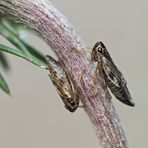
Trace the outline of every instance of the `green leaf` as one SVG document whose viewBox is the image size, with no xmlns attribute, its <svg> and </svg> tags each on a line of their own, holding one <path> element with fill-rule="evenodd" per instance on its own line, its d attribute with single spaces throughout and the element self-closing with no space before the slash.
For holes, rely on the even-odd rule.
<svg viewBox="0 0 148 148">
<path fill-rule="evenodd" d="M 33 47 L 29 45 L 28 44 L 21 40 L 21 42 L 25 45 L 27 49 L 30 53 L 30 54 L 43 62 L 46 63 L 46 61 L 45 56 Z"/>
<path fill-rule="evenodd" d="M 48 65 L 47 67 L 47 63 L 40 60 L 35 57 L 31 56 L 30 56 L 19 50 L 14 49 L 1 44 L 0 45 L 0 51 L 2 51 L 15 55 L 24 59 L 40 67 L 40 68 L 47 69 Z"/>
<path fill-rule="evenodd" d="M 3 36 L 10 42 L 19 49 L 23 51 L 25 53 L 29 55 L 30 54 L 26 47 L 15 33 L 13 32 L 3 24 L 1 24 L 0 27 L 0 32 L 2 36 Z"/>
<path fill-rule="evenodd" d="M 26 37 L 28 33 L 28 31 L 31 29 L 27 28 L 26 30 L 26 26 L 23 24 L 22 23 L 10 20 L 3 17 L 0 17 L 0 25 L 3 25 L 7 28 L 14 33 L 16 33 L 16 35 L 20 37 L 24 37 L 25 36 Z"/>
<path fill-rule="evenodd" d="M 45 63 L 46 63 L 45 57 L 38 51 L 37 50 L 26 43 L 20 38 L 19 37 L 17 34 L 18 33 L 13 31 L 15 30 L 12 31 L 12 27 L 10 22 L 7 21 L 9 20 L 1 19 L 0 19 L 2 23 L 0 26 L 0 31 L 3 36 L 15 46 L 19 49 L 23 51 L 25 53 L 29 55 L 31 55 L 35 57 L 37 59 Z"/>
<path fill-rule="evenodd" d="M 5 92 L 8 94 L 10 94 L 10 91 L 8 86 L 5 80 L 1 74 L 0 75 L 0 88 Z"/>
<path fill-rule="evenodd" d="M 5 70 L 9 70 L 10 69 L 10 65 L 5 55 L 1 52 L 0 53 L 0 63 L 4 69 Z"/>
</svg>

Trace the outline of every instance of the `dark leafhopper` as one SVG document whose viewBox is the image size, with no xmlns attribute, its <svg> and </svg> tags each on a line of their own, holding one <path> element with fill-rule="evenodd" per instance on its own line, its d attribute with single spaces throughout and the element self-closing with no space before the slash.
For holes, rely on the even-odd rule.
<svg viewBox="0 0 148 148">
<path fill-rule="evenodd" d="M 91 57 L 92 61 L 97 62 L 97 70 L 99 71 L 100 75 L 101 76 L 103 80 L 102 80 L 105 84 L 111 91 L 117 99 L 125 104 L 129 105 L 130 106 L 135 106 L 134 102 L 133 102 L 129 91 L 127 87 L 127 84 L 122 74 L 116 66 L 113 61 L 110 55 L 105 46 L 102 42 L 97 42 L 94 46 L 92 50 Z"/>
</svg>

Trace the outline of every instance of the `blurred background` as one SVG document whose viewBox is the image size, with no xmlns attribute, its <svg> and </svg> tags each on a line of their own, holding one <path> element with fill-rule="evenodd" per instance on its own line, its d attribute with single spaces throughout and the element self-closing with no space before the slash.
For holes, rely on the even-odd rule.
<svg viewBox="0 0 148 148">
<path fill-rule="evenodd" d="M 133 100 L 137 103 L 135 108 L 128 107 L 113 98 L 114 105 L 119 115 L 131 148 L 144 148 L 148 147 L 147 135 L 148 127 L 148 115 L 147 117 L 148 109 L 147 105 L 148 101 L 147 94 L 148 88 L 147 84 L 148 80 L 148 66 L 146 66 L 148 63 L 148 16 L 148 1 L 144 0 L 139 1 L 133 0 L 110 0 L 91 0 L 93 1 L 79 0 L 72 1 L 66 0 L 50 0 L 70 21 L 75 27 L 77 31 L 85 42 L 88 47 L 92 47 L 96 41 L 103 41 L 107 47 L 116 64 L 123 73 L 127 81 Z M 6 79 L 11 89 L 12 97 L 7 96 L 4 92 L 0 91 L 0 148 L 59 148 L 74 148 L 78 147 L 87 148 L 99 148 L 99 143 L 92 126 L 85 112 L 81 108 L 72 114 L 65 110 L 64 106 L 61 100 L 48 77 L 48 72 L 37 67 L 15 56 L 6 54 L 11 63 L 11 71 L 8 73 L 2 72 Z M 53 55 L 53 53 L 44 41 L 38 38 L 37 36 L 30 34 L 26 41 L 41 51 L 45 54 Z M 0 37 L 0 43 L 10 45 L 4 38 Z"/>
</svg>

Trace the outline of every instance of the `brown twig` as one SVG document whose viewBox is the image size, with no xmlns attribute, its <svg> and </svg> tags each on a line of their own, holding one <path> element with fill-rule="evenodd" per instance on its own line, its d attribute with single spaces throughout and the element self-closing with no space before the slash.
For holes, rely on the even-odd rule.
<svg viewBox="0 0 148 148">
<path fill-rule="evenodd" d="M 119 120 L 118 116 L 111 101 L 106 97 L 105 90 L 103 90 L 98 80 L 95 85 L 93 81 L 94 75 L 94 67 L 87 56 L 84 50 L 76 50 L 79 49 L 85 48 L 84 44 L 79 35 L 75 31 L 73 27 L 65 17 L 47 0 L 0 0 L 0 15 L 7 16 L 12 19 L 23 23 L 37 31 L 42 38 L 50 45 L 57 55 L 57 56 L 62 63 L 65 69 L 70 75 L 76 87 L 80 97 L 84 105 L 84 106 L 88 106 L 85 109 L 91 120 L 95 128 L 96 133 L 99 140 L 103 148 L 128 148 L 127 141 Z M 80 80 L 80 77 L 83 71 L 84 74 Z"/>
</svg>

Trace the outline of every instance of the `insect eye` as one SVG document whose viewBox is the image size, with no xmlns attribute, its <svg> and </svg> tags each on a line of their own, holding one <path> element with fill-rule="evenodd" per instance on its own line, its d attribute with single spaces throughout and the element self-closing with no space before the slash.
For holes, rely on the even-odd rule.
<svg viewBox="0 0 148 148">
<path fill-rule="evenodd" d="M 103 54 L 104 52 L 103 48 L 101 47 L 99 47 L 98 50 L 99 53 Z"/>
<path fill-rule="evenodd" d="M 101 47 L 100 48 L 99 46 L 98 51 L 102 53 L 102 51 L 103 51 Z"/>
</svg>

